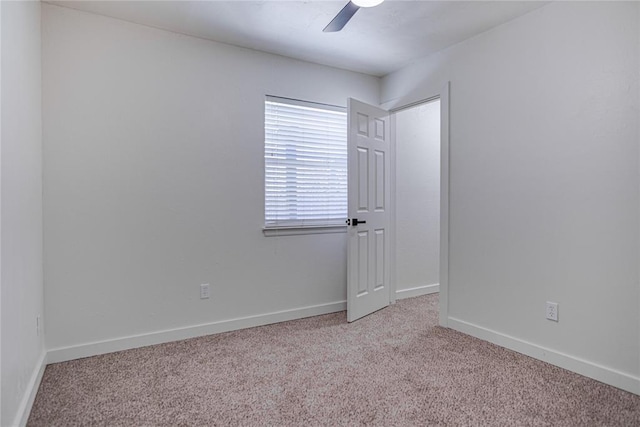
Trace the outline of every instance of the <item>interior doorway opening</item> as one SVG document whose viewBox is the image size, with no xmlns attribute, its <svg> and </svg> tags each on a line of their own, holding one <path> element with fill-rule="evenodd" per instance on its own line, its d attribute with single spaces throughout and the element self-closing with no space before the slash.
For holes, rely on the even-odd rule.
<svg viewBox="0 0 640 427">
<path fill-rule="evenodd" d="M 395 231 L 396 242 L 395 249 L 395 286 L 397 299 L 440 292 L 441 210 L 441 99 L 437 98 L 395 112 Z"/>
</svg>

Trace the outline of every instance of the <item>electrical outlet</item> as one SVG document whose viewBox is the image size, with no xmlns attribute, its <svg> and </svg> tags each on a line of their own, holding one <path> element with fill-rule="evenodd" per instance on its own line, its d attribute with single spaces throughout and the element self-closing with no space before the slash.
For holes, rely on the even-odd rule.
<svg viewBox="0 0 640 427">
<path fill-rule="evenodd" d="M 558 322 L 558 303 L 546 301 L 546 318 L 553 321 Z"/>
<path fill-rule="evenodd" d="M 208 284 L 201 284 L 200 287 L 200 299 L 208 299 L 210 296 L 210 285 Z"/>
</svg>

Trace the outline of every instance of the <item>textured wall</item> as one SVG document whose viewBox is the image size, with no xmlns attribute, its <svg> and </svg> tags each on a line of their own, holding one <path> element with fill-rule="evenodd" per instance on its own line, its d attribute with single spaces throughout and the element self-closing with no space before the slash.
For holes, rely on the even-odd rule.
<svg viewBox="0 0 640 427">
<path fill-rule="evenodd" d="M 266 94 L 346 106 L 348 95 L 377 105 L 380 79 L 207 41 L 56 6 L 43 5 L 43 57 L 45 237 L 45 267 L 48 346 L 53 349 L 334 302 L 346 299 L 346 233 L 265 238 L 261 229 L 264 223 L 264 98 Z M 199 284 L 211 283 L 211 300 L 199 300 Z"/>
<path fill-rule="evenodd" d="M 449 315 L 479 330 L 486 330 L 560 353 L 631 380 L 640 391 L 639 267 L 639 228 L 638 37 L 638 3 L 629 2 L 555 2 L 383 78 L 382 101 L 390 107 L 437 92 L 447 80 L 451 82 L 450 133 L 450 250 Z M 545 320 L 545 301 L 559 302 L 560 323 Z"/>
<path fill-rule="evenodd" d="M 6 426 L 18 423 L 28 405 L 27 401 L 44 356 L 43 332 L 36 332 L 36 318 L 43 315 L 42 218 L 41 58 L 40 23 L 40 2 L 2 2 L 1 46 L 2 51 L 1 86 L 1 199 L 1 305 L 1 400 L 2 404 L 0 424 Z"/>
</svg>

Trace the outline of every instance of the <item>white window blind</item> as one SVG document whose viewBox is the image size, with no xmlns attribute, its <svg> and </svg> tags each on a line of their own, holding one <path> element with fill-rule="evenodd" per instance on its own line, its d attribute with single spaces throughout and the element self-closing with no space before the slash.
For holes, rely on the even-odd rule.
<svg viewBox="0 0 640 427">
<path fill-rule="evenodd" d="M 344 108 L 267 96 L 265 103 L 265 227 L 300 227 L 311 226 L 344 225 L 347 214 L 347 116 Z"/>
</svg>

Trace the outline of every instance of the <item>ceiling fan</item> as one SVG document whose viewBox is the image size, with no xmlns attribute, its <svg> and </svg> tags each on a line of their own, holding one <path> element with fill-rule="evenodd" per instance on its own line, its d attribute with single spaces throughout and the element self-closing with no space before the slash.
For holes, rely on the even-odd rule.
<svg viewBox="0 0 640 427">
<path fill-rule="evenodd" d="M 323 32 L 335 32 L 340 31 L 360 8 L 374 7 L 380 4 L 385 0 L 350 0 L 343 8 L 323 30 Z"/>
</svg>

